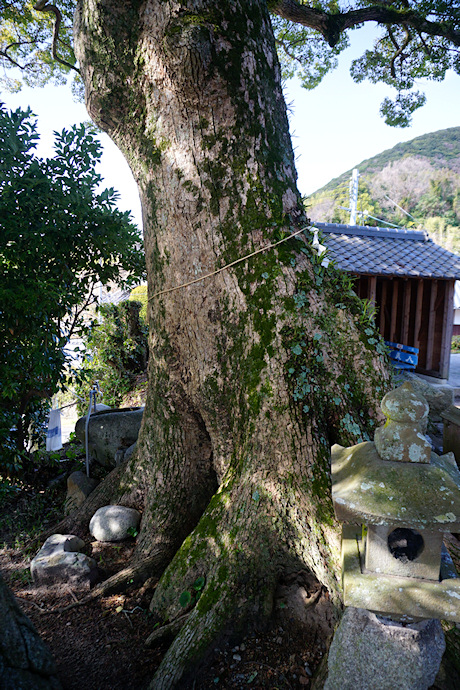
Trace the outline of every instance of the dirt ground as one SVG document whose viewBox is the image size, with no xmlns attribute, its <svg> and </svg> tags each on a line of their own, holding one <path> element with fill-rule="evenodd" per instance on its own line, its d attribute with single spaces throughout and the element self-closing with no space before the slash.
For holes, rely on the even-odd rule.
<svg viewBox="0 0 460 690">
<path fill-rule="evenodd" d="M 19 548 L 5 547 L 0 550 L 0 572 L 52 652 L 64 690 L 143 690 L 147 688 L 167 649 L 166 643 L 148 649 L 144 643 L 156 626 L 147 610 L 153 590 L 134 589 L 122 595 L 107 596 L 83 605 L 66 608 L 84 596 L 85 592 L 71 590 L 67 585 L 51 587 L 36 587 L 30 582 L 29 559 Z M 313 688 L 313 677 L 326 653 L 334 627 L 333 610 L 327 596 L 306 573 L 300 572 L 278 588 L 274 617 L 268 630 L 249 629 L 237 638 L 223 637 L 195 675 L 183 686 L 185 690 L 206 690 L 210 688 L 225 688 L 284 689 Z M 134 548 L 134 539 L 118 544 L 103 544 L 89 540 L 86 551 L 96 559 L 103 578 L 113 574 L 128 563 Z M 460 677 L 455 675 L 451 664 L 435 686 L 436 690 L 456 690 Z M 452 535 L 449 549 L 460 559 L 460 541 Z M 458 664 L 458 650 L 454 665 Z"/>
<path fill-rule="evenodd" d="M 57 666 L 58 675 L 65 690 L 142 690 L 148 686 L 167 649 L 165 642 L 147 649 L 144 642 L 156 626 L 148 608 L 154 590 L 132 589 L 123 594 L 104 597 L 83 605 L 65 608 L 83 598 L 86 592 L 73 590 L 67 585 L 37 588 L 31 581 L 29 565 L 38 548 L 28 546 L 30 537 L 60 519 L 65 497 L 65 481 L 48 480 L 43 488 L 30 484 L 12 497 L 0 497 L 0 573 L 52 652 Z M 312 677 L 325 654 L 335 624 L 333 608 L 327 595 L 307 573 L 299 572 L 280 584 L 277 594 L 274 617 L 267 630 L 257 629 L 257 621 L 234 638 L 223 636 L 196 674 L 184 687 L 193 690 L 212 688 L 311 688 Z M 96 560 L 102 580 L 128 565 L 135 546 L 134 538 L 118 543 L 99 543 L 87 533 L 85 552 Z"/>
<path fill-rule="evenodd" d="M 117 690 L 142 689 L 147 687 L 167 648 L 165 643 L 149 649 L 144 642 L 155 627 L 147 609 L 152 594 L 138 589 L 124 594 L 101 598 L 84 605 L 61 610 L 85 596 L 83 592 L 75 592 L 65 585 L 53 587 L 35 587 L 30 580 L 28 562 L 18 549 L 4 548 L 0 551 L 0 569 L 4 578 L 52 652 L 56 662 L 58 675 L 65 690 Z M 208 688 L 304 688 L 310 686 L 312 675 L 323 657 L 333 626 L 332 609 L 325 594 L 301 572 L 298 577 L 279 588 L 275 617 L 269 629 L 264 631 L 252 630 L 239 639 L 223 638 L 188 686 L 197 690 Z M 133 550 L 133 543 L 107 544 L 92 542 L 86 551 L 96 559 L 105 577 L 127 564 Z M 301 620 L 293 609 L 302 609 L 305 620 Z M 305 615 L 310 608 L 309 624 Z"/>
<path fill-rule="evenodd" d="M 52 652 L 64 690 L 142 690 L 147 688 L 167 649 L 166 642 L 147 648 L 145 642 L 157 625 L 148 610 L 154 589 L 133 588 L 122 595 L 105 596 L 80 606 L 68 607 L 83 598 L 86 592 L 73 590 L 67 585 L 37 588 L 31 581 L 29 564 L 39 547 L 29 548 L 30 539 L 61 518 L 65 497 L 65 472 L 56 477 L 47 477 L 41 487 L 37 481 L 24 486 L 16 493 L 0 496 L 0 573 Z M 273 618 L 268 629 L 258 630 L 257 621 L 249 622 L 246 629 L 233 637 L 223 637 L 191 680 L 183 685 L 184 690 L 206 690 L 210 688 L 298 689 L 323 687 L 314 680 L 315 673 L 324 669 L 324 660 L 336 622 L 334 611 L 327 594 L 310 575 L 302 571 L 281 582 L 276 595 Z M 102 580 L 129 565 L 135 545 L 134 538 L 118 543 L 99 543 L 87 533 L 85 552 L 96 560 Z M 455 690 L 460 687 L 460 626 L 451 626 L 446 632 L 449 648 L 448 663 L 434 688 L 438 690 Z M 446 542 L 458 570 L 460 565 L 460 540 L 451 534 Z"/>
</svg>

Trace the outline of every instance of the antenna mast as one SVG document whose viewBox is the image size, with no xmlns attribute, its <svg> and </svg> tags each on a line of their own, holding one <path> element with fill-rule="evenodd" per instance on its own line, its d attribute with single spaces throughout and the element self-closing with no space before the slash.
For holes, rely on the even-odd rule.
<svg viewBox="0 0 460 690">
<path fill-rule="evenodd" d="M 358 196 L 358 188 L 359 172 L 356 167 L 352 172 L 352 178 L 350 184 L 350 192 L 349 196 L 350 200 L 350 225 L 356 225 L 357 206 Z"/>
</svg>

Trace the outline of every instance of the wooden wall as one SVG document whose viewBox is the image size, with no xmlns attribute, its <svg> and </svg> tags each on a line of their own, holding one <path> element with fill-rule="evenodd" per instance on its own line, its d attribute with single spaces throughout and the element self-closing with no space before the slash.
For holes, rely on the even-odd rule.
<svg viewBox="0 0 460 690">
<path fill-rule="evenodd" d="M 355 290 L 360 297 L 374 302 L 376 309 L 376 322 L 382 336 L 386 340 L 420 348 L 417 372 L 441 378 L 448 378 L 453 320 L 454 280 L 449 280 L 372 276 L 356 276 Z"/>
</svg>

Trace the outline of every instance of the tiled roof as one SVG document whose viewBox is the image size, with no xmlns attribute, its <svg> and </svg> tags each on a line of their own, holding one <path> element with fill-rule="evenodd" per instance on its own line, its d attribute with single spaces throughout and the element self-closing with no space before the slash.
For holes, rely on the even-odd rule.
<svg viewBox="0 0 460 690">
<path fill-rule="evenodd" d="M 329 248 L 328 256 L 336 261 L 337 265 L 344 271 L 360 274 L 404 276 L 434 278 L 449 278 L 460 279 L 460 257 L 434 243 L 425 232 L 402 229 L 390 229 L 375 227 L 366 227 L 324 223 L 315 223 L 315 227 L 321 230 L 322 234 L 321 242 Z"/>
</svg>

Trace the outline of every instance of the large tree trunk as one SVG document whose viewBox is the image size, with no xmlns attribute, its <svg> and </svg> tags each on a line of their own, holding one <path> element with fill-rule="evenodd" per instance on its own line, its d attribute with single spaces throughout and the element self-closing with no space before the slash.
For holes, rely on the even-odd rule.
<svg viewBox="0 0 460 690">
<path fill-rule="evenodd" d="M 33 624 L 23 612 L 9 589 L 0 576 L 0 689 L 5 690 L 61 690 L 61 684 L 57 678 L 55 665 L 50 652 L 40 638 Z"/>
<path fill-rule="evenodd" d="M 151 607 L 166 622 L 183 613 L 179 596 L 202 577 L 205 583 L 199 600 L 190 599 L 191 612 L 160 667 L 151 687 L 175 687 L 227 625 L 242 625 L 248 618 L 262 619 L 270 614 L 277 580 L 289 569 L 309 568 L 339 603 L 338 541 L 329 492 L 329 453 L 331 442 L 357 442 L 375 422 L 376 399 L 381 397 L 387 378 L 382 356 L 375 354 L 376 336 L 349 284 L 334 268 L 324 269 L 302 234 L 204 279 L 208 274 L 287 236 L 304 222 L 269 16 L 264 0 L 152 0 L 119 3 L 112 0 L 85 0 L 78 4 L 76 28 L 77 50 L 85 84 L 88 112 L 124 152 L 138 183 L 142 200 L 149 285 L 150 356 L 149 391 L 138 453 L 124 474 L 116 498 L 127 505 L 141 505 L 144 511 L 137 558 L 148 559 L 161 577 Z M 177 287 L 198 278 L 204 280 L 185 287 Z"/>
</svg>

